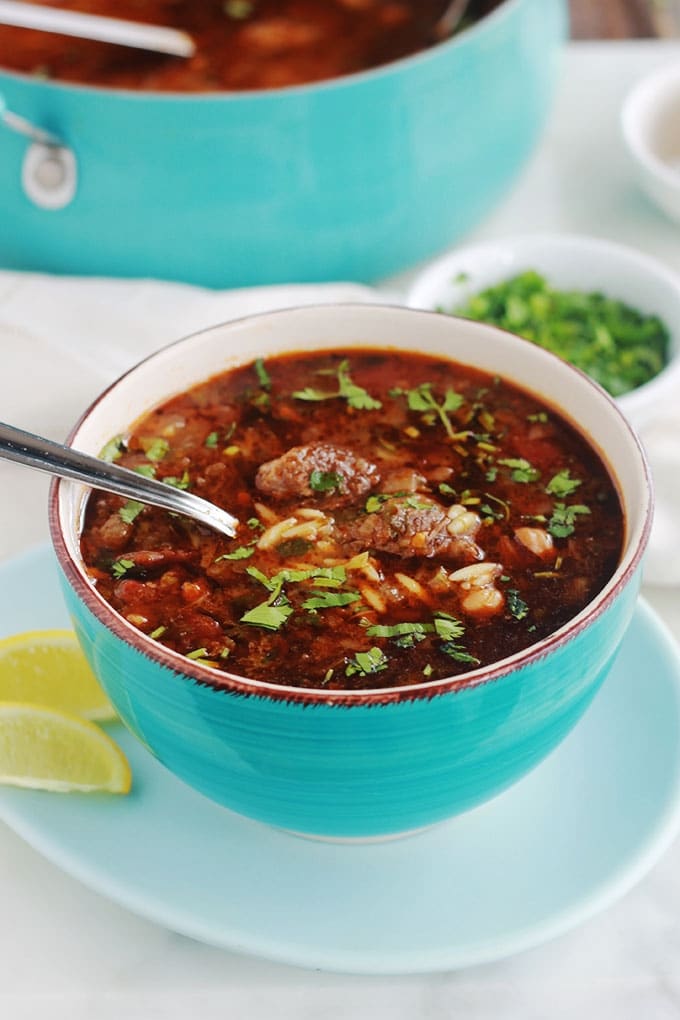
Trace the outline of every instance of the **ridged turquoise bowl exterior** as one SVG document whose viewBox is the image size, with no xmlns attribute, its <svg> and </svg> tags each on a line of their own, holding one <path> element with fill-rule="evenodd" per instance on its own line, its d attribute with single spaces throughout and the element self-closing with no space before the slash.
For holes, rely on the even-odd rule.
<svg viewBox="0 0 680 1020">
<path fill-rule="evenodd" d="M 462 678 L 372 692 L 313 691 L 284 688 L 218 673 L 173 653 L 136 631 L 101 599 L 89 581 L 79 555 L 78 538 L 85 491 L 74 483 L 56 482 L 51 499 L 51 525 L 70 616 L 89 661 L 127 726 L 173 773 L 214 800 L 251 818 L 300 833 L 337 838 L 377 837 L 413 831 L 466 810 L 501 792 L 549 754 L 580 718 L 606 676 L 630 621 L 640 581 L 640 563 L 650 527 L 651 497 L 645 461 L 638 442 L 615 404 L 591 380 L 536 346 L 485 325 L 407 309 L 351 305 L 295 309 L 258 316 L 206 331 L 163 350 L 123 377 L 87 411 L 70 440 L 79 448 L 93 451 L 161 399 L 229 366 L 285 350 L 357 345 L 416 348 L 497 372 L 540 394 L 569 418 L 576 407 L 582 429 L 605 455 L 618 482 L 627 519 L 626 545 L 619 570 L 603 591 L 579 616 L 544 641 L 487 669 L 477 669 Z"/>
<path fill-rule="evenodd" d="M 279 827 L 329 837 L 364 837 L 407 832 L 432 824 L 473 807 L 504 790 L 541 761 L 564 738 L 584 712 L 608 672 L 634 608 L 638 585 L 633 579 L 625 591 L 592 625 L 541 659 L 488 682 L 426 698 L 365 705 L 305 704 L 212 688 L 170 670 L 119 639 L 87 610 L 68 584 L 64 585 L 65 598 L 79 639 L 94 670 L 129 729 L 178 777 L 231 810 Z"/>
<path fill-rule="evenodd" d="M 508 0 L 494 13 L 452 41 L 384 68 L 316 85 L 262 92 L 189 95 L 136 93 L 50 83 L 0 71 L 0 95 L 8 109 L 56 135 L 76 154 L 79 184 L 72 203 L 53 211 L 33 204 L 22 187 L 22 166 L 28 140 L 0 123 L 0 193 L 3 197 L 0 260 L 2 267 L 66 273 L 157 277 L 216 287 L 345 279 L 371 281 L 413 264 L 446 246 L 482 219 L 509 186 L 535 144 L 550 108 L 567 21 L 565 0 Z"/>
</svg>

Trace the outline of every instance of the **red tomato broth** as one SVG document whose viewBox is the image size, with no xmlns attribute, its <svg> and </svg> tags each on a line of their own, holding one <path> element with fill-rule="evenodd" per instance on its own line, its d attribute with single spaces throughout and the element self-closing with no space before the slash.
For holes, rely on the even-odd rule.
<svg viewBox="0 0 680 1020">
<path fill-rule="evenodd" d="M 601 590 L 617 568 L 623 544 L 624 519 L 616 487 L 599 455 L 572 426 L 533 395 L 488 374 L 438 358 L 394 351 L 352 350 L 282 356 L 221 374 L 154 409 L 117 442 L 117 462 L 186 488 L 236 513 L 242 523 L 234 541 L 220 537 L 184 518 L 97 492 L 89 500 L 80 548 L 98 592 L 129 622 L 173 650 L 226 672 L 280 684 L 323 689 L 365 689 L 427 683 L 495 662 L 539 641 L 571 619 Z"/>
<path fill-rule="evenodd" d="M 118 88 L 188 92 L 274 88 L 334 78 L 382 65 L 434 45 L 433 27 L 445 6 L 445 0 L 301 0 L 202 0 L 198 3 L 187 0 L 99 0 L 35 0 L 43 5 L 173 27 L 190 33 L 197 46 L 196 54 L 190 58 L 171 57 L 104 43 L 0 25 L 0 68 L 66 81 Z M 478 18 L 499 4 L 490 0 L 472 0 L 469 11 Z"/>
</svg>

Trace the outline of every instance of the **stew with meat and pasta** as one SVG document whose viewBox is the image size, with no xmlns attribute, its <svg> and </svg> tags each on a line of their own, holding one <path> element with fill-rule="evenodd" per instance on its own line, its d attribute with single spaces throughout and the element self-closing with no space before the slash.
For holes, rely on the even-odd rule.
<svg viewBox="0 0 680 1020">
<path fill-rule="evenodd" d="M 601 458 L 571 424 L 533 395 L 500 378 L 444 359 L 393 350 L 350 349 L 279 356 L 229 371 L 168 400 L 108 444 L 102 456 L 171 485 L 197 493 L 236 514 L 241 522 L 235 539 L 222 538 L 188 519 L 108 494 L 94 493 L 88 501 L 81 550 L 91 578 L 102 597 L 133 626 L 190 660 L 247 678 L 310 688 L 359 689 L 419 684 L 465 673 L 513 654 L 549 635 L 584 608 L 614 573 L 622 552 L 624 521 L 617 488 Z"/>
</svg>

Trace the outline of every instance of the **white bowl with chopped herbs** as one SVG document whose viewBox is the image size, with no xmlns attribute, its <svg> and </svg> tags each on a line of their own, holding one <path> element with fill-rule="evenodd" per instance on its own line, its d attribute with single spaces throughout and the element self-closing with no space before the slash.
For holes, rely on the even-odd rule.
<svg viewBox="0 0 680 1020">
<path fill-rule="evenodd" d="M 591 376 L 612 395 L 635 426 L 640 427 L 655 419 L 680 388 L 680 278 L 661 262 L 630 247 L 588 236 L 537 234 L 505 238 L 459 249 L 430 264 L 415 280 L 407 298 L 408 305 L 492 323 L 553 351 Z"/>
</svg>

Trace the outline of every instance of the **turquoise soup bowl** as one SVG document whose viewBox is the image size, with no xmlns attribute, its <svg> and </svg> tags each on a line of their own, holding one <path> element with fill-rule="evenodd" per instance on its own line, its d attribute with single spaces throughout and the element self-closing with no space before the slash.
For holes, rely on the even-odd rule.
<svg viewBox="0 0 680 1020">
<path fill-rule="evenodd" d="M 535 144 L 550 107 L 567 20 L 565 0 L 505 0 L 494 12 L 452 40 L 382 68 L 313 85 L 249 93 L 159 94 L 84 87 L 38 80 L 0 70 L 0 96 L 8 110 L 63 142 L 65 182 L 53 166 L 41 170 L 42 155 L 0 110 L 0 192 L 2 196 L 1 267 L 67 273 L 166 278 L 214 287 L 340 279 L 371 281 L 404 268 L 442 249 L 480 220 L 506 190 Z"/>
<path fill-rule="evenodd" d="M 113 435 L 123 433 L 138 416 L 172 395 L 219 372 L 260 357 L 289 351 L 361 346 L 415 349 L 495 372 L 532 391 L 575 423 L 605 458 L 619 486 L 626 519 L 625 548 L 617 572 L 597 597 L 565 627 L 520 653 L 460 677 L 403 688 L 345 692 L 282 687 L 218 672 L 166 649 L 131 626 L 102 599 L 89 580 L 80 555 L 78 540 L 87 492 L 75 482 L 56 482 L 51 497 L 51 527 L 68 607 L 82 646 L 122 719 L 156 757 L 181 779 L 236 812 L 292 831 L 328 837 L 374 837 L 413 831 L 464 811 L 501 792 L 538 763 L 564 738 L 585 710 L 609 671 L 633 611 L 640 578 L 640 562 L 650 529 L 651 495 L 645 460 L 636 437 L 612 400 L 585 376 L 541 348 L 489 326 L 422 311 L 370 305 L 303 307 L 265 314 L 215 327 L 165 348 L 122 377 L 88 410 L 70 437 L 73 446 L 96 454 Z"/>
</svg>

